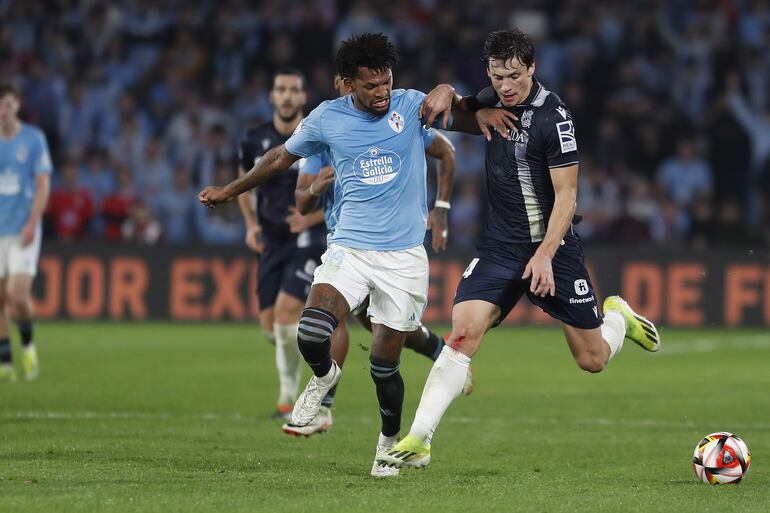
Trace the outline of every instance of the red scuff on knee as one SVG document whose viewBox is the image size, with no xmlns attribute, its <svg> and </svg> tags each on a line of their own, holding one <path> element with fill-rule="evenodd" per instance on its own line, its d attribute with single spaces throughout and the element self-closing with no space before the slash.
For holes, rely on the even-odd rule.
<svg viewBox="0 0 770 513">
<path fill-rule="evenodd" d="M 464 345 L 466 338 L 465 336 L 457 336 L 455 339 L 450 342 L 447 343 L 448 346 L 456 351 L 461 351 L 461 349 Z"/>
</svg>

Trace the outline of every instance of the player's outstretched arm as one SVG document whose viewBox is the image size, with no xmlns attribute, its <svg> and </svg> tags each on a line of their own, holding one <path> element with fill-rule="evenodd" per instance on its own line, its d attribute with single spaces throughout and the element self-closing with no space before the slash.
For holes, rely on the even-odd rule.
<svg viewBox="0 0 770 513">
<path fill-rule="evenodd" d="M 485 91 L 474 96 L 460 97 L 450 84 L 439 84 L 424 98 L 420 111 L 421 119 L 424 119 L 427 127 L 431 126 L 439 116 L 443 116 L 443 129 L 477 135 L 483 134 L 489 142 L 492 138 L 492 133 L 496 131 L 504 138 L 510 140 L 512 131 L 518 131 L 514 123 L 518 118 L 510 111 L 499 108 L 492 108 L 494 103 L 477 100 L 479 95 L 486 96 Z"/>
<path fill-rule="evenodd" d="M 439 116 L 443 116 L 442 129 L 449 129 L 452 112 L 455 105 L 460 102 L 462 98 L 456 93 L 454 87 L 448 84 L 439 84 L 425 96 L 418 112 L 420 119 L 424 120 L 426 127 L 430 128 Z"/>
<path fill-rule="evenodd" d="M 209 186 L 199 193 L 198 197 L 201 203 L 210 208 L 214 208 L 217 204 L 229 201 L 246 191 L 250 190 L 289 168 L 299 157 L 288 152 L 283 144 L 269 150 L 249 172 L 224 186 Z"/>
<path fill-rule="evenodd" d="M 256 210 L 256 199 L 255 195 L 249 194 L 240 194 L 237 199 L 246 227 L 245 244 L 253 251 L 259 253 L 263 252 L 263 244 L 261 240 L 261 235 L 262 231 L 257 219 Z M 239 176 L 244 176 L 246 173 L 242 166 L 239 166 Z"/>
<path fill-rule="evenodd" d="M 437 133 L 433 141 L 425 152 L 430 156 L 438 159 L 436 204 L 430 213 L 427 227 L 432 230 L 432 248 L 437 252 L 446 249 L 448 237 L 448 225 L 447 216 L 453 189 L 456 166 L 455 149 L 451 142 L 444 135 Z"/>
<path fill-rule="evenodd" d="M 424 122 L 426 127 L 430 128 L 439 117 L 443 116 L 442 127 L 445 130 L 458 131 L 477 135 L 481 133 L 473 114 L 466 104 L 465 99 L 456 93 L 454 87 L 448 84 L 439 84 L 424 98 L 419 111 L 419 116 Z"/>
</svg>

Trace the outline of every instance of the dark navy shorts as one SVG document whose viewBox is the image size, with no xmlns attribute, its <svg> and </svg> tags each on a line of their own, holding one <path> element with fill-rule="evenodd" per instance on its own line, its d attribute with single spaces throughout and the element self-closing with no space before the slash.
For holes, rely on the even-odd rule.
<svg viewBox="0 0 770 513">
<path fill-rule="evenodd" d="M 282 245 L 278 244 L 266 245 L 266 249 L 259 258 L 257 293 L 261 309 L 269 308 L 274 305 L 279 292 L 282 291 L 303 301 L 307 298 L 312 284 L 315 269 L 321 262 L 321 256 L 325 250 L 325 246 L 314 246 L 303 248 L 297 248 L 296 243 Z"/>
<path fill-rule="evenodd" d="M 602 315 L 585 264 L 579 237 L 569 232 L 552 261 L 555 284 L 555 296 L 539 297 L 529 291 L 530 281 L 521 279 L 527 264 L 539 245 L 529 243 L 506 245 L 492 241 L 486 241 L 479 247 L 478 254 L 465 271 L 456 293 L 454 304 L 470 300 L 482 300 L 498 305 L 502 311 L 496 325 L 503 321 L 525 292 L 531 303 L 541 308 L 552 317 L 576 328 L 589 329 L 599 327 L 602 323 Z"/>
</svg>

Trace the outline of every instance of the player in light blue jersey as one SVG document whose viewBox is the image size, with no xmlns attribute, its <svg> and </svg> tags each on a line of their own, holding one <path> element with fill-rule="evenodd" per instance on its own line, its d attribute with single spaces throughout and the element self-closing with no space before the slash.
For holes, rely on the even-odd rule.
<svg viewBox="0 0 770 513">
<path fill-rule="evenodd" d="M 295 202 L 299 213 L 304 215 L 316 209 L 320 200 L 328 233 L 333 233 L 339 217 L 339 203 L 335 203 L 335 195 L 340 195 L 339 182 L 334 181 L 334 172 L 331 166 L 331 158 L 328 151 L 302 159 L 295 194 Z M 433 129 L 422 130 L 426 154 L 438 160 L 439 185 L 442 189 L 437 192 L 438 200 L 448 202 L 455 172 L 454 147 L 446 137 Z M 406 335 L 404 346 L 435 361 L 444 347 L 444 339 L 422 324 L 418 328 Z M 318 414 L 312 422 L 304 426 L 293 426 L 287 423 L 283 427 L 284 432 L 298 436 L 309 436 L 329 430 L 332 424 L 332 407 L 337 387 L 335 386 L 325 396 Z M 342 318 L 332 337 L 331 348 L 332 359 L 342 368 L 347 354 L 349 343 L 349 336 L 346 319 Z M 369 302 L 367 297 L 353 313 L 358 320 L 369 332 L 373 331 L 367 313 Z M 338 74 L 334 80 L 335 89 L 343 96 L 348 94 L 343 80 Z M 469 369 L 463 391 L 466 396 L 473 391 L 473 376 Z M 444 244 L 447 240 L 434 230 L 434 250 L 439 251 L 444 248 L 438 244 Z M 429 214 L 429 229 L 431 218 Z"/>
<path fill-rule="evenodd" d="M 33 340 L 31 285 L 36 272 L 41 240 L 41 221 L 49 195 L 52 166 L 45 136 L 41 130 L 21 121 L 18 116 L 20 105 L 20 93 L 13 84 L 1 83 L 0 88 L 0 380 L 15 381 L 16 377 L 11 354 L 9 320 L 6 313 L 9 306 L 20 333 L 22 345 L 21 364 L 26 380 L 34 380 L 38 375 L 39 370 L 37 354 Z"/>
<path fill-rule="evenodd" d="M 422 136 L 423 124 L 418 115 L 424 93 L 413 90 L 392 90 L 392 68 L 397 59 L 395 48 L 383 34 L 362 34 L 350 38 L 341 44 L 335 58 L 335 67 L 352 93 L 348 96 L 324 102 L 309 114 L 286 143 L 269 151 L 251 171 L 223 187 L 208 187 L 199 194 L 200 202 L 209 207 L 230 200 L 290 167 L 296 160 L 328 150 L 340 189 L 338 221 L 321 264 L 316 270 L 312 287 L 299 323 L 298 346 L 314 375 L 296 403 L 292 415 L 292 425 L 304 427 L 314 419 L 326 394 L 340 379 L 341 371 L 330 355 L 330 336 L 340 321 L 370 296 L 369 314 L 372 322 L 371 374 L 376 386 L 382 424 L 376 451 L 395 445 L 400 429 L 404 387 L 399 370 L 399 360 L 406 334 L 418 326 L 427 301 L 428 275 L 427 256 L 422 244 L 427 225 L 425 144 Z M 440 239 L 446 239 L 447 203 L 435 208 L 431 222 Z M 373 466 L 372 475 L 392 475 L 396 472 L 377 473 L 381 466 Z"/>
</svg>

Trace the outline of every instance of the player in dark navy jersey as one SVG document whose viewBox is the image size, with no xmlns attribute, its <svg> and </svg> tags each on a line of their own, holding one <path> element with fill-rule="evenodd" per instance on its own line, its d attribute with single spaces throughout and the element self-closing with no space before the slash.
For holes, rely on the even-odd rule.
<svg viewBox="0 0 770 513">
<path fill-rule="evenodd" d="M 294 207 L 294 191 L 298 175 L 299 161 L 290 169 L 261 185 L 254 194 L 244 193 L 238 199 L 247 227 L 246 244 L 259 254 L 258 295 L 260 306 L 260 324 L 268 340 L 275 343 L 280 390 L 275 417 L 288 418 L 299 391 L 303 360 L 297 346 L 297 327 L 313 278 L 313 274 L 325 249 L 326 232 L 323 221 L 323 212 L 319 209 L 306 216 L 300 216 Z M 295 69 L 282 69 L 275 75 L 270 97 L 274 110 L 272 121 L 248 130 L 240 146 L 240 172 L 251 169 L 267 151 L 286 142 L 301 121 L 306 98 L 303 75 Z"/>
<path fill-rule="evenodd" d="M 443 112 L 446 127 L 451 114 L 451 129 L 485 135 L 489 215 L 485 235 L 478 252 L 464 273 L 455 297 L 452 332 L 442 353 L 430 373 L 409 435 L 392 449 L 378 456 L 376 461 L 386 465 L 423 467 L 430 462 L 430 441 L 444 412 L 460 392 L 471 358 L 479 348 L 483 335 L 502 321 L 525 293 L 532 302 L 562 323 L 569 348 L 579 367 L 590 372 L 600 372 L 621 347 L 627 337 L 651 352 L 659 349 L 659 337 L 653 324 L 636 314 L 618 295 L 606 299 L 602 316 L 585 266 L 580 240 L 571 227 L 575 211 L 579 155 L 572 115 L 559 97 L 535 79 L 534 46 L 530 37 L 517 30 L 500 30 L 490 34 L 484 45 L 484 58 L 492 85 L 472 97 L 460 98 L 449 85 L 440 85 L 424 99 L 421 111 L 428 127 Z"/>
</svg>

